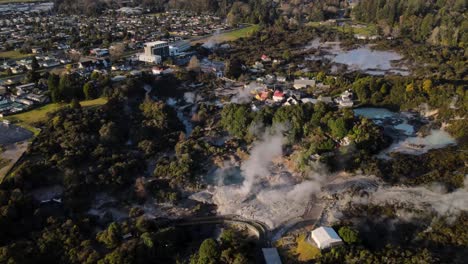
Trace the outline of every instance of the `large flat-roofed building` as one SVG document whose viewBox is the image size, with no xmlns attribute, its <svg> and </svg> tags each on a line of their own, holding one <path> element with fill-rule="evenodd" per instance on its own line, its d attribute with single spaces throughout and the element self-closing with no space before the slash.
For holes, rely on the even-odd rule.
<svg viewBox="0 0 468 264">
<path fill-rule="evenodd" d="M 314 241 L 320 249 L 324 249 L 343 244 L 342 240 L 338 235 L 333 228 L 329 227 L 319 227 L 311 232 L 311 236 Z"/>
<path fill-rule="evenodd" d="M 282 264 L 280 257 L 276 248 L 262 248 L 262 250 L 265 261 L 266 264 Z"/>
<path fill-rule="evenodd" d="M 149 42 L 144 44 L 144 53 L 140 54 L 139 55 L 139 60 L 142 61 L 146 62 L 159 64 L 161 61 L 169 56 L 169 46 L 167 42 L 163 41 L 156 41 L 154 42 Z"/>
<path fill-rule="evenodd" d="M 172 56 L 176 56 L 181 54 L 189 49 L 190 49 L 191 45 L 190 42 L 189 42 L 185 40 L 180 40 L 169 44 L 169 49 L 171 57 Z"/>
</svg>

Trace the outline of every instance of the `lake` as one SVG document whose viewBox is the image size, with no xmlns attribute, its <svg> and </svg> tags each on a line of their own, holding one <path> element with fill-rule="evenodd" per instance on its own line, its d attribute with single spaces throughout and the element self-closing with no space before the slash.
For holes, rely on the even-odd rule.
<svg viewBox="0 0 468 264">
<path fill-rule="evenodd" d="M 404 57 L 400 54 L 391 50 L 379 50 L 373 49 L 372 45 L 364 45 L 353 49 L 347 50 L 342 48 L 339 41 L 331 42 L 322 42 L 318 39 L 314 39 L 304 47 L 303 51 L 319 51 L 319 54 L 305 56 L 306 60 L 314 61 L 326 59 L 330 61 L 336 65 L 341 64 L 347 66 L 349 71 L 361 71 L 371 75 L 379 75 L 392 74 L 406 76 L 410 74 L 409 68 L 405 65 Z"/>
</svg>

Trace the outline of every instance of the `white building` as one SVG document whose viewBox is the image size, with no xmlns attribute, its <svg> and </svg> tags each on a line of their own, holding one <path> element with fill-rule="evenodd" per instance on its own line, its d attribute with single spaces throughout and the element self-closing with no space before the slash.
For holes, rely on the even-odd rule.
<svg viewBox="0 0 468 264">
<path fill-rule="evenodd" d="M 144 53 L 139 54 L 138 56 L 138 60 L 141 61 L 151 63 L 160 64 L 164 58 L 168 57 L 169 55 L 169 46 L 167 42 L 163 41 L 157 41 L 153 42 L 149 42 L 144 44 Z"/>
<path fill-rule="evenodd" d="M 343 244 L 342 240 L 334 230 L 333 228 L 329 227 L 319 227 L 311 232 L 311 236 L 314 241 L 320 249 L 324 249 Z"/>
<path fill-rule="evenodd" d="M 276 248 L 262 248 L 262 250 L 265 261 L 266 264 L 282 264 L 280 257 Z"/>
<path fill-rule="evenodd" d="M 353 102 L 352 97 L 353 99 L 353 93 L 348 90 L 347 90 L 341 94 L 340 97 L 336 98 L 335 101 L 341 107 L 352 107 L 354 103 Z"/>
<path fill-rule="evenodd" d="M 296 89 L 300 89 L 310 87 L 314 87 L 316 84 L 316 82 L 317 81 L 306 78 L 295 79 L 294 82 L 293 87 Z"/>
</svg>

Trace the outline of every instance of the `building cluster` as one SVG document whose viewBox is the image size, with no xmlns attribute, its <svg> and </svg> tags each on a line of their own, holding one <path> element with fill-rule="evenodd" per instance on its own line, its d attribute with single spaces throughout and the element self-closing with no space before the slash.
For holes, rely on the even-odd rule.
<svg viewBox="0 0 468 264">
<path fill-rule="evenodd" d="M 294 105 L 304 103 L 310 103 L 314 104 L 318 102 L 323 102 L 329 104 L 334 104 L 340 107 L 352 107 L 354 104 L 354 96 L 352 91 L 348 90 L 344 92 L 335 99 L 330 96 L 323 96 L 330 91 L 331 86 L 312 78 L 299 77 L 293 80 L 289 80 L 284 76 L 272 74 L 265 74 L 264 68 L 266 63 L 281 63 L 281 61 L 274 60 L 265 55 L 261 55 L 261 61 L 257 61 L 249 68 L 249 72 L 254 76 L 255 82 L 245 85 L 244 89 L 248 89 L 255 100 L 252 104 L 252 110 L 259 110 L 263 105 Z"/>
<path fill-rule="evenodd" d="M 218 17 L 211 15 L 196 15 L 185 12 L 172 11 L 160 14 L 127 15 L 113 12 L 96 17 L 90 17 L 82 15 L 66 15 L 55 14 L 46 16 L 39 13 L 27 13 L 21 12 L 0 16 L 0 50 L 21 49 L 28 52 L 37 47 L 43 52 L 65 51 L 71 48 L 79 50 L 86 53 L 95 48 L 102 48 L 114 42 L 127 40 L 133 42 L 132 46 L 138 49 L 144 43 L 159 39 L 167 38 L 169 33 L 172 36 L 187 37 L 208 35 L 213 33 L 217 30 L 226 30 L 231 28 L 225 22 Z M 95 45 L 101 41 L 101 45 Z"/>
<path fill-rule="evenodd" d="M 5 86 L 7 85 L 0 85 L 0 118 L 6 115 L 24 111 L 29 109 L 37 105 L 39 105 L 49 102 L 49 97 L 45 93 L 43 89 L 34 83 L 28 83 L 28 84 Z"/>
</svg>

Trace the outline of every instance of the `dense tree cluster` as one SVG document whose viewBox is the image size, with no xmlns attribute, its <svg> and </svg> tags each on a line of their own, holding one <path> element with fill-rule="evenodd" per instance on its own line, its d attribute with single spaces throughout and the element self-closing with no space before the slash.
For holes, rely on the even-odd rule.
<svg viewBox="0 0 468 264">
<path fill-rule="evenodd" d="M 363 158 L 376 153 L 387 144 L 380 129 L 369 120 L 355 117 L 352 111 L 348 109 L 338 110 L 330 107 L 323 103 L 313 104 L 301 104 L 274 108 L 266 106 L 259 111 L 253 112 L 247 105 L 233 104 L 226 105 L 222 110 L 220 124 L 232 135 L 250 141 L 258 135 L 258 128 L 274 126 L 281 126 L 285 128 L 286 134 L 291 144 L 301 143 L 301 153 L 297 158 L 299 168 L 306 168 L 311 156 L 334 152 L 338 149 L 345 137 L 358 149 L 353 154 L 346 166 L 351 168 L 361 163 Z M 337 151 L 334 156 L 339 160 L 343 156 L 351 153 Z M 333 162 L 333 159 L 328 159 L 323 156 L 324 161 Z"/>
<path fill-rule="evenodd" d="M 246 236 L 241 233 L 236 232 L 230 229 L 226 229 L 221 233 L 219 241 L 212 239 L 207 239 L 203 241 L 197 253 L 192 256 L 190 263 L 193 264 L 229 263 L 242 264 L 253 263 L 252 259 L 255 259 L 254 251 L 255 247 L 254 241 L 249 240 Z"/>
<path fill-rule="evenodd" d="M 466 47 L 468 40 L 467 22 L 465 18 L 467 5 L 466 0 L 433 0 L 429 1 L 421 0 L 389 0 L 385 1 L 363 0 L 353 9 L 353 14 L 357 20 L 369 23 L 378 23 L 381 27 L 384 34 L 391 35 L 402 36 L 413 40 L 422 42 L 426 41 L 434 45 L 455 46 Z"/>
<path fill-rule="evenodd" d="M 462 151 L 458 151 L 454 148 L 448 148 L 446 149 L 432 150 L 425 155 L 415 156 L 417 155 L 408 155 L 396 153 L 392 155 L 392 159 L 388 160 L 380 160 L 379 165 L 384 179 L 395 184 L 400 183 L 415 185 L 419 185 L 434 182 L 444 183 L 451 190 L 463 187 L 466 173 L 468 172 L 464 162 L 468 159 L 466 152 Z"/>
<path fill-rule="evenodd" d="M 109 76 L 100 74 L 95 71 L 91 76 L 90 80 L 87 81 L 83 78 L 76 74 L 71 74 L 65 73 L 60 76 L 52 73 L 49 74 L 47 81 L 48 91 L 53 102 L 69 102 L 74 99 L 81 100 L 86 99 L 88 100 L 97 98 L 107 92 L 111 89 L 111 82 Z"/>
</svg>

